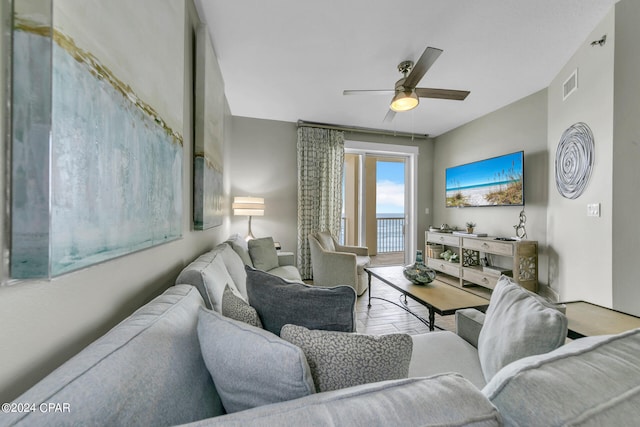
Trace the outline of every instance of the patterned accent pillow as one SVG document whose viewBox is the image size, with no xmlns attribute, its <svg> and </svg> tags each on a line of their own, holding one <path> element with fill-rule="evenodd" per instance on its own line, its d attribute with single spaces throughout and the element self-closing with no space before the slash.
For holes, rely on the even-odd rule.
<svg viewBox="0 0 640 427">
<path fill-rule="evenodd" d="M 377 336 L 361 334 L 330 331 L 310 330 L 304 327 L 288 324 L 281 329 L 281 338 L 298 346 L 303 350 L 310 368 L 317 392 L 335 390 L 357 385 L 387 380 L 407 378 L 413 347 L 412 337 L 406 334 L 390 334 Z"/>
<path fill-rule="evenodd" d="M 259 317 L 255 309 L 248 304 L 241 296 L 235 294 L 227 284 L 223 293 L 222 300 L 222 315 L 248 324 L 262 329 L 263 327 Z"/>
</svg>

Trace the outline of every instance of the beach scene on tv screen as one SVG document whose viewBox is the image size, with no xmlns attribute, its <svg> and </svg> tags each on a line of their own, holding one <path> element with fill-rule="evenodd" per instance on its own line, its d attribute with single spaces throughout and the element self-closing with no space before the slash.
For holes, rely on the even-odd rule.
<svg viewBox="0 0 640 427">
<path fill-rule="evenodd" d="M 492 206 L 523 205 L 523 152 L 517 152 L 506 155 L 446 169 L 446 207 Z"/>
</svg>

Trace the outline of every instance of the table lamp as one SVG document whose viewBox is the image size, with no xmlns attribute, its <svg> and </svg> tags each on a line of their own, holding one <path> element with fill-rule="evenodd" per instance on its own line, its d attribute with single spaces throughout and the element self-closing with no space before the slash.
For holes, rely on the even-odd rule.
<svg viewBox="0 0 640 427">
<path fill-rule="evenodd" d="M 258 197 L 235 197 L 232 205 L 234 216 L 239 216 L 241 215 L 249 217 L 248 224 L 248 233 L 244 240 L 251 240 L 255 238 L 252 233 L 251 226 L 251 220 L 252 216 L 263 216 L 265 207 L 264 198 Z"/>
</svg>

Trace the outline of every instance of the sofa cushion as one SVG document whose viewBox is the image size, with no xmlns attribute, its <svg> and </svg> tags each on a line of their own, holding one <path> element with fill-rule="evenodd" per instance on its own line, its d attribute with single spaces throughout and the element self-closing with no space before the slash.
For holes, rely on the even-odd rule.
<svg viewBox="0 0 640 427">
<path fill-rule="evenodd" d="M 498 408 L 509 425 L 547 425 L 624 426 L 637 425 L 640 412 L 640 328 L 617 335 L 588 337 L 575 340 L 549 353 L 525 358 L 508 365 L 498 372 L 482 391 Z"/>
<path fill-rule="evenodd" d="M 407 334 L 370 335 L 318 330 L 310 330 L 301 326 L 287 324 L 282 328 L 281 337 L 299 347 L 303 350 L 309 364 L 317 392 L 334 390 L 374 382 L 395 379 L 407 378 L 413 345 L 411 336 Z"/>
<path fill-rule="evenodd" d="M 226 286 L 222 298 L 222 315 L 232 319 L 244 322 L 255 327 L 262 328 L 262 325 L 256 310 L 252 307 L 240 296 L 234 293 L 229 286 Z"/>
<path fill-rule="evenodd" d="M 246 241 L 237 233 L 233 235 L 226 241 L 231 247 L 238 255 L 240 257 L 244 264 L 253 267 L 253 264 L 249 255 L 248 250 L 248 245 Z"/>
<path fill-rule="evenodd" d="M 265 272 L 246 266 L 247 276 L 247 289 L 249 300 L 258 313 L 264 328 L 278 335 L 282 327 L 288 323 L 307 327 L 313 329 L 334 330 L 348 332 L 355 332 L 355 306 L 356 298 L 355 291 L 349 286 L 339 286 L 331 288 L 312 286 L 301 283 L 291 282 Z"/>
<path fill-rule="evenodd" d="M 293 281 L 303 283 L 300 274 L 298 270 L 295 266 L 291 265 L 284 265 L 270 270 L 269 269 L 268 273 L 280 277 L 289 281 Z"/>
<path fill-rule="evenodd" d="M 263 427 L 308 425 L 306 426 L 365 426 L 369 427 L 382 426 L 424 427 L 433 426 L 470 426 L 477 427 L 500 426 L 502 419 L 495 407 L 483 396 L 479 390 L 462 377 L 454 374 L 446 374 L 427 378 L 416 378 L 379 382 L 328 392 L 316 394 L 292 401 L 262 407 L 195 423 L 188 426 Z"/>
<path fill-rule="evenodd" d="M 253 239 L 248 242 L 248 246 L 249 254 L 253 263 L 253 267 L 260 270 L 268 271 L 279 266 L 277 251 L 275 248 L 274 242 L 272 237 L 264 237 L 266 238 Z"/>
<path fill-rule="evenodd" d="M 413 344 L 413 355 L 409 367 L 409 377 L 424 377 L 446 372 L 455 372 L 463 376 L 480 389 L 486 384 L 478 356 L 477 349 L 456 334 L 450 331 L 437 331 L 412 336 Z"/>
<path fill-rule="evenodd" d="M 199 311 L 197 331 L 205 363 L 213 379 L 223 405 L 227 412 L 231 413 L 267 404 L 295 399 L 313 393 L 315 389 L 307 361 L 301 349 L 267 331 L 222 316 L 215 312 L 203 308 Z"/>
<path fill-rule="evenodd" d="M 206 306 L 220 312 L 222 300 L 222 296 L 226 285 L 232 287 L 234 291 L 238 291 L 234 281 L 227 269 L 222 254 L 225 245 L 220 245 L 212 250 L 200 256 L 181 271 L 176 280 L 176 284 L 189 284 L 195 286 L 200 292 L 205 302 Z"/>
<path fill-rule="evenodd" d="M 248 301 L 248 297 L 246 291 L 246 273 L 244 267 L 245 264 L 237 252 L 232 249 L 231 245 L 227 243 L 223 243 L 221 253 L 225 266 L 237 289 L 243 297 L 244 299 Z"/>
<path fill-rule="evenodd" d="M 54 403 L 69 404 L 70 412 L 41 411 L 0 414 L 0 425 L 37 426 L 51 425 L 104 426 L 123 426 L 127 425 L 160 426 L 181 424 L 225 413 L 203 360 L 196 331 L 198 312 L 203 303 L 200 293 L 193 286 L 178 285 L 169 288 L 80 352 L 15 400 L 22 403 L 28 402 L 38 408 L 43 404 Z"/>
<path fill-rule="evenodd" d="M 488 382 L 495 373 L 508 364 L 523 357 L 549 352 L 564 344 L 567 333 L 567 320 L 565 315 L 558 310 L 554 304 L 550 303 L 543 298 L 523 288 L 506 276 L 502 276 L 493 291 L 482 328 L 478 340 L 478 353 L 485 378 Z"/>
<path fill-rule="evenodd" d="M 335 252 L 336 250 L 335 243 L 330 233 L 325 231 L 323 232 L 319 232 L 315 234 L 316 239 L 317 239 L 322 247 L 325 251 Z"/>
</svg>

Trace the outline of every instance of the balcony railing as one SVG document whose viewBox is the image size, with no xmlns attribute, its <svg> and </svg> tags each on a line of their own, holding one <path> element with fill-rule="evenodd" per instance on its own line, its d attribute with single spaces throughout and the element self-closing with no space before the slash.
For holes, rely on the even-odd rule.
<svg viewBox="0 0 640 427">
<path fill-rule="evenodd" d="M 390 218 L 377 218 L 377 253 L 400 252 L 404 251 L 404 217 L 394 217 Z"/>
<path fill-rule="evenodd" d="M 404 217 L 392 217 L 390 218 L 377 218 L 377 253 L 400 252 L 404 252 Z M 345 236 L 346 218 L 343 217 L 341 223 L 341 227 L 339 239 L 340 244 L 344 244 L 345 240 Z"/>
</svg>

